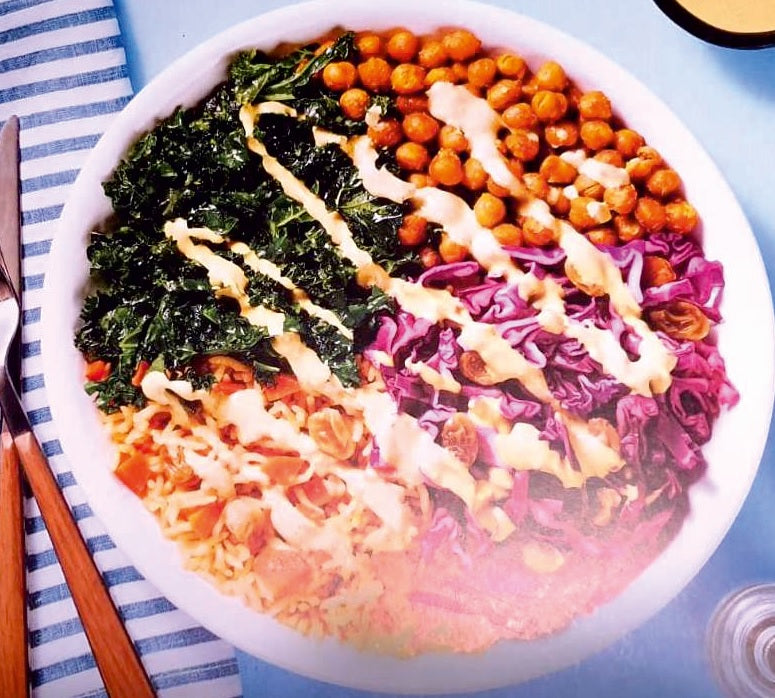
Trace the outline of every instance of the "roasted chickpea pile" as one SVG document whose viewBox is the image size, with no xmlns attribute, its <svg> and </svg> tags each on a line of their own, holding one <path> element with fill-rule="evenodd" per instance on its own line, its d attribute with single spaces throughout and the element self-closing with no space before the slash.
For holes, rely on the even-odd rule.
<svg viewBox="0 0 775 698">
<path fill-rule="evenodd" d="M 531 68 L 518 53 L 488 54 L 474 34 L 460 28 L 437 35 L 420 37 L 403 28 L 381 34 L 368 32 L 355 35 L 357 61 L 328 64 L 320 77 L 329 89 L 339 94 L 339 105 L 349 119 L 364 120 L 375 94 L 393 97 L 396 113 L 368 126 L 368 135 L 376 148 L 389 150 L 405 178 L 419 186 L 435 186 L 452 191 L 470 203 L 480 224 L 492 230 L 496 239 L 505 246 L 545 246 L 553 243 L 553 232 L 533 219 L 518 215 L 516 199 L 489 177 L 480 162 L 471 156 L 468 141 L 459 129 L 439 122 L 430 113 L 426 89 L 439 80 L 464 86 L 475 95 L 483 98 L 500 114 L 503 125 L 497 145 L 513 173 L 522 179 L 529 194 L 547 202 L 556 217 L 565 219 L 597 245 L 616 245 L 662 231 L 689 235 L 698 223 L 698 213 L 684 198 L 681 178 L 637 132 L 626 127 L 614 113 L 609 97 L 597 90 L 583 92 L 570 80 L 562 66 L 552 60 Z M 469 252 L 444 235 L 431 247 L 428 222 L 409 212 L 398 234 L 403 245 L 419 248 L 424 266 L 463 261 Z M 589 157 L 627 171 L 630 184 L 607 187 L 580 173 L 562 153 L 582 149 Z M 643 283 L 657 285 L 676 278 L 667 260 L 657 257 L 648 261 Z"/>
</svg>

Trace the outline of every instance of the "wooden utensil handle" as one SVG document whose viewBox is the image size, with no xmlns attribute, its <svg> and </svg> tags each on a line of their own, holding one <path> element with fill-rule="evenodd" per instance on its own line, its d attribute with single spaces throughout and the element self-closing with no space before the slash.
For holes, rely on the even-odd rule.
<svg viewBox="0 0 775 698">
<path fill-rule="evenodd" d="M 26 586 L 23 507 L 21 475 L 17 452 L 11 435 L 4 429 L 1 437 L 2 445 L 2 461 L 0 468 L 0 555 L 3 565 L 0 575 L 0 696 L 27 696 L 29 688 L 26 611 Z"/>
<path fill-rule="evenodd" d="M 82 538 L 65 500 L 34 436 L 29 432 L 23 432 L 14 439 L 28 482 L 38 503 L 81 620 L 107 691 L 111 698 L 153 698 L 155 692 L 92 558 Z"/>
</svg>

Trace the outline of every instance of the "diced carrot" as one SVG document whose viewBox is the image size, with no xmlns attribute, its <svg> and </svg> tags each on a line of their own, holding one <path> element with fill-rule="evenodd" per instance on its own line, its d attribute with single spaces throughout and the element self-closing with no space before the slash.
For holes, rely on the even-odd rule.
<svg viewBox="0 0 775 698">
<path fill-rule="evenodd" d="M 201 538 L 207 538 L 212 535 L 213 529 L 218 520 L 225 505 L 226 504 L 222 502 L 217 501 L 212 503 L 187 510 L 187 517 L 195 534 Z"/>
<path fill-rule="evenodd" d="M 279 456 L 269 456 L 262 464 L 262 469 L 271 479 L 280 484 L 287 484 L 307 467 L 307 463 L 301 457 L 281 455 Z"/>
<path fill-rule="evenodd" d="M 312 580 L 312 568 L 301 553 L 293 550 L 281 550 L 265 547 L 254 560 L 253 569 L 260 579 L 262 584 L 271 595 L 274 600 L 281 598 L 290 592 L 294 592 L 302 595 Z"/>
<path fill-rule="evenodd" d="M 279 374 L 275 379 L 273 385 L 262 386 L 262 391 L 264 396 L 267 401 L 272 402 L 298 392 L 300 388 L 298 381 L 294 376 L 286 374 Z"/>
<path fill-rule="evenodd" d="M 248 386 L 244 383 L 227 380 L 223 380 L 213 385 L 211 392 L 213 393 L 223 395 L 229 395 L 241 390 L 243 390 Z"/>
<path fill-rule="evenodd" d="M 106 380 L 110 375 L 112 367 L 110 363 L 102 360 L 97 360 L 87 363 L 86 367 L 85 376 L 88 381 L 99 382 Z"/>
<path fill-rule="evenodd" d="M 151 364 L 147 361 L 141 360 L 138 364 L 133 375 L 131 380 L 131 384 L 135 387 L 140 387 L 141 383 L 149 368 Z"/>
<path fill-rule="evenodd" d="M 135 454 L 121 460 L 115 471 L 116 476 L 132 491 L 141 498 L 147 493 L 148 480 L 151 474 L 150 467 L 146 458 L 139 454 Z"/>
</svg>

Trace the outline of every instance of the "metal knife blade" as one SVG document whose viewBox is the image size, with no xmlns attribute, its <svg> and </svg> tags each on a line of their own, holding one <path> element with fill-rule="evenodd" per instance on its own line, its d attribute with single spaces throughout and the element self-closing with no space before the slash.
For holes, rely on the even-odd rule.
<svg viewBox="0 0 775 698">
<path fill-rule="evenodd" d="M 13 115 L 6 122 L 0 132 L 0 260 L 21 307 L 21 224 L 19 208 L 20 189 L 19 174 L 19 119 Z M 20 390 L 21 370 L 20 336 L 18 335 L 9 352 L 8 363 L 8 374 L 17 390 Z"/>
</svg>

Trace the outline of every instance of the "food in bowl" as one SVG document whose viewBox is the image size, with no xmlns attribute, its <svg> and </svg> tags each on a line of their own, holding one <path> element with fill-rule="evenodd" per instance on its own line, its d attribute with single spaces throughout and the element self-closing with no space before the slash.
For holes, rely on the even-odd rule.
<svg viewBox="0 0 775 698">
<path fill-rule="evenodd" d="M 721 410 L 738 400 L 712 338 L 723 290 L 722 265 L 704 258 L 698 232 L 699 214 L 685 198 L 680 177 L 640 135 L 626 126 L 602 91 L 580 91 L 557 62 L 530 66 L 515 52 L 487 52 L 473 33 L 456 28 L 439 34 L 335 32 L 313 44 L 268 55 L 253 51 L 236 56 L 226 81 L 193 109 L 180 109 L 139 140 L 104 185 L 115 214 L 92 238 L 88 251 L 95 287 L 85 300 L 76 341 L 86 359 L 87 384 L 116 449 L 115 474 L 157 518 L 165 534 L 179 542 L 186 565 L 252 606 L 303 632 L 402 656 L 437 650 L 480 651 L 503 639 L 529 640 L 559 631 L 620 593 L 668 544 L 687 514 L 687 492 L 706 467 L 701 450 Z"/>
</svg>

